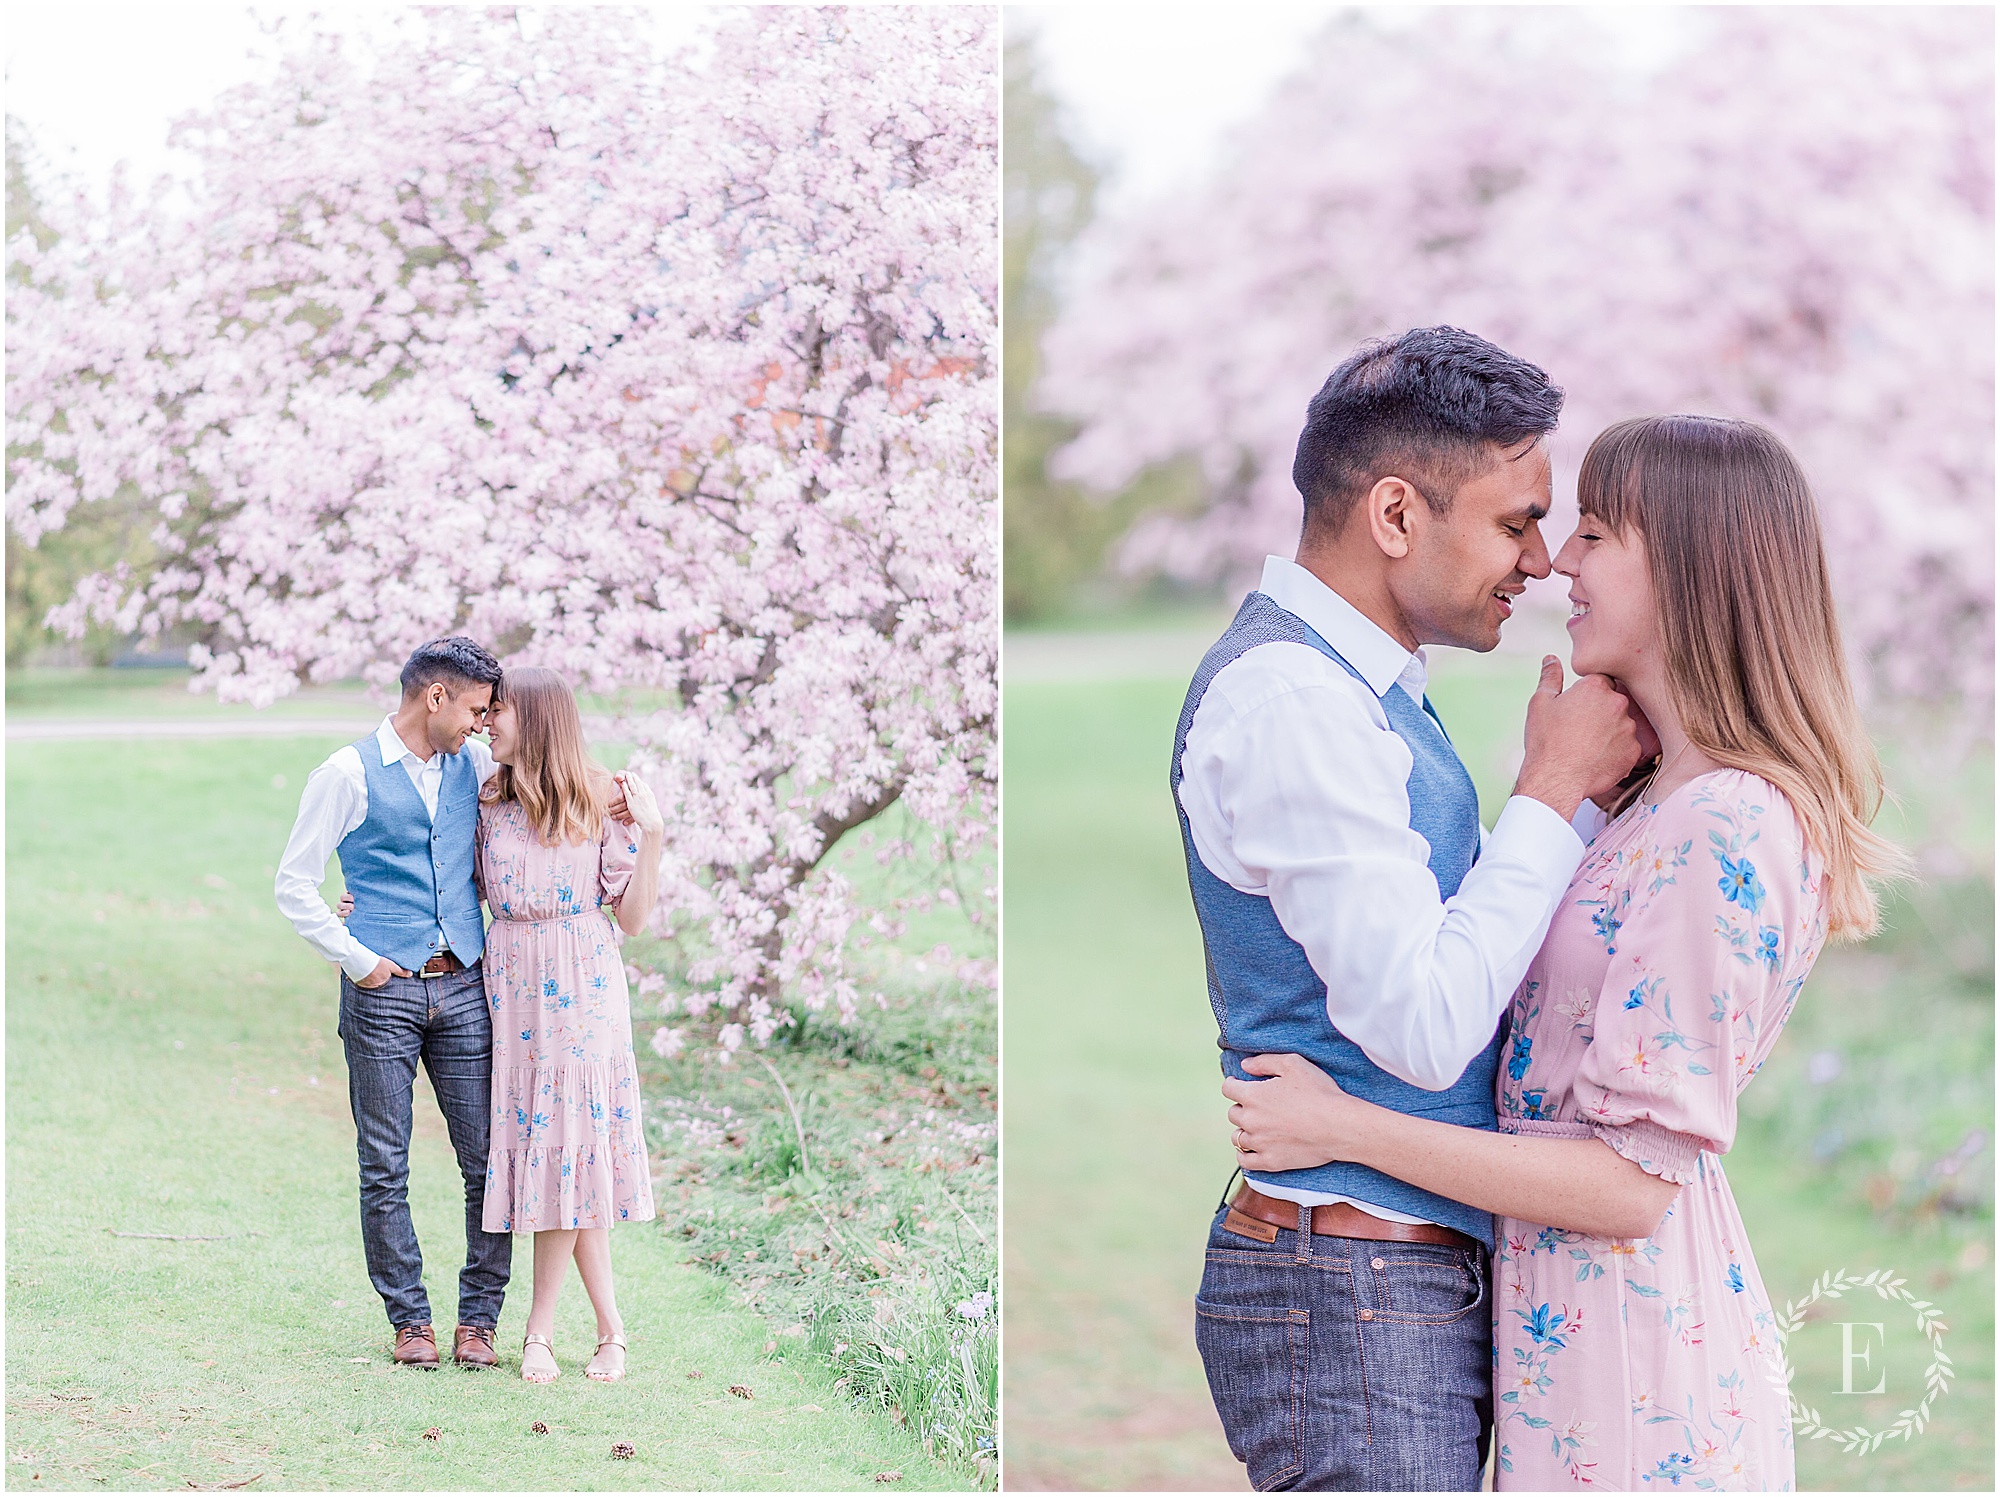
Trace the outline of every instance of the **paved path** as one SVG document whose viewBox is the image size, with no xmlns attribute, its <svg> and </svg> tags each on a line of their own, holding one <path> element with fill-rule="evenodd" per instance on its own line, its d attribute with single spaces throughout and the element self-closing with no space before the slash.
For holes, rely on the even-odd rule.
<svg viewBox="0 0 2000 1497">
<path fill-rule="evenodd" d="M 143 737 L 191 738 L 196 737 L 292 736 L 341 734 L 357 737 L 373 728 L 381 718 L 261 716 L 251 717 L 108 719 L 9 718 L 6 725 L 7 740 L 62 740 Z"/>
<path fill-rule="evenodd" d="M 1187 680 L 1223 629 L 1224 624 L 1191 630 L 1111 632 L 1011 632 L 1004 637 L 1002 673 L 1007 684 L 1105 682 L 1135 680 Z"/>
<path fill-rule="evenodd" d="M 354 739 L 374 730 L 381 721 L 380 715 L 339 717 L 261 715 L 240 717 L 98 719 L 28 718 L 7 720 L 5 737 L 11 741 L 91 740 L 141 737 L 168 738 L 317 736 L 332 735 Z M 612 718 L 585 717 L 586 734 L 595 742 L 615 741 Z"/>
</svg>

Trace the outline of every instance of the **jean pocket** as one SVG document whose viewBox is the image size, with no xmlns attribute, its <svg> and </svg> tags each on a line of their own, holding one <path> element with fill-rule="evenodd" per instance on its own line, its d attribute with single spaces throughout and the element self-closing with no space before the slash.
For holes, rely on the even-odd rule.
<svg viewBox="0 0 2000 1497">
<path fill-rule="evenodd" d="M 1451 1324 L 1471 1314 L 1485 1303 L 1485 1277 L 1475 1252 L 1449 1247 L 1418 1248 L 1386 1245 L 1370 1259 L 1376 1290 L 1375 1320 L 1407 1324 Z"/>
<path fill-rule="evenodd" d="M 1310 1316 L 1306 1310 L 1267 1306 L 1236 1306 L 1196 1298 L 1196 1340 L 1217 1410 L 1234 1454 L 1245 1463 L 1253 1489 L 1271 1490 L 1304 1472 L 1304 1436 Z"/>
</svg>

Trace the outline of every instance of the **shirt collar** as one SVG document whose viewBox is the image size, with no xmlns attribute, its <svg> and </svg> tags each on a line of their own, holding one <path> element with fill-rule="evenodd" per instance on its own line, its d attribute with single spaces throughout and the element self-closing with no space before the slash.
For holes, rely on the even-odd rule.
<svg viewBox="0 0 2000 1497">
<path fill-rule="evenodd" d="M 407 746 L 395 729 L 392 715 L 386 715 L 378 728 L 376 735 L 384 767 L 401 762 L 405 758 L 415 760 L 421 767 L 427 767 L 439 757 L 434 753 L 430 759 L 421 759 Z"/>
<path fill-rule="evenodd" d="M 1420 704 L 1427 685 L 1427 661 L 1422 648 L 1412 653 L 1306 568 L 1280 557 L 1268 555 L 1258 589 L 1305 622 L 1352 666 L 1379 698 L 1398 683 Z"/>
</svg>

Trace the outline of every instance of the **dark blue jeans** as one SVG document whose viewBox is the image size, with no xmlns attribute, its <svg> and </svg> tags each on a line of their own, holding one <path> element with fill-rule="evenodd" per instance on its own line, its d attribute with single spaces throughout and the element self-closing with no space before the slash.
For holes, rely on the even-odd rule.
<svg viewBox="0 0 2000 1497">
<path fill-rule="evenodd" d="M 1212 1226 L 1196 1308 L 1196 1337 L 1216 1405 L 1233 1452 L 1246 1463 L 1251 1484 L 1259 1491 L 1478 1491 L 1491 1432 L 1491 1341 L 1486 1250 L 1308 1235 L 1281 1229 L 1270 1244 L 1229 1232 L 1219 1210 Z"/>
<path fill-rule="evenodd" d="M 458 1320 L 467 1325 L 496 1327 L 511 1267 L 512 1236 L 483 1229 L 483 1202 L 490 1128 L 492 1045 L 491 1018 L 479 964 L 464 971 L 436 978 L 392 978 L 382 987 L 364 990 L 342 976 L 339 1027 L 349 1072 L 351 1106 L 357 1129 L 362 1236 L 369 1275 L 393 1327 L 429 1323 L 432 1317 L 423 1281 L 422 1257 L 407 1203 L 414 1079 L 421 1060 L 440 1105 L 464 1182 L 467 1257 L 459 1279 Z"/>
</svg>

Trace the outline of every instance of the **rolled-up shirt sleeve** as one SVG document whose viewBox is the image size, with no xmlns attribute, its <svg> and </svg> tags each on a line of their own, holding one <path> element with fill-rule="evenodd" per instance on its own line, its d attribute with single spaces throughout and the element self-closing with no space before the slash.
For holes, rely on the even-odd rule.
<svg viewBox="0 0 2000 1497">
<path fill-rule="evenodd" d="M 303 789 L 298 814 L 276 874 L 274 893 L 279 910 L 313 949 L 358 982 L 372 973 L 381 958 L 352 935 L 319 893 L 329 859 L 345 836 L 361 823 L 366 814 L 366 790 L 356 752 L 351 746 L 336 753 L 312 772 Z M 352 761 L 352 769 L 342 761 L 344 756 Z"/>
<path fill-rule="evenodd" d="M 1385 1071 L 1428 1091 L 1448 1088 L 1487 1044 L 1539 945 L 1581 856 L 1583 840 L 1555 810 L 1525 797 L 1510 799 L 1457 893 L 1445 900 L 1428 866 L 1429 844 L 1411 828 L 1407 786 L 1412 757 L 1366 686 L 1308 647 L 1276 643 L 1248 653 L 1216 676 L 1191 726 L 1183 759 L 1182 801 L 1199 856 L 1209 871 L 1243 892 L 1263 895 L 1327 987 L 1328 1020 Z"/>
</svg>

